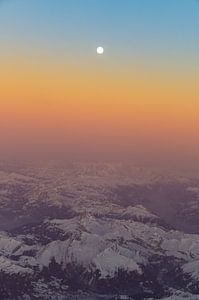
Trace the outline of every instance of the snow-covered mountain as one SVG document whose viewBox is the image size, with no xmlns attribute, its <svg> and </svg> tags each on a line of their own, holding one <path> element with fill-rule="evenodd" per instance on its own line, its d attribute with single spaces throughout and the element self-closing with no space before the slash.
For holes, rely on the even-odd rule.
<svg viewBox="0 0 199 300">
<path fill-rule="evenodd" d="M 163 177 L 159 170 L 140 168 L 123 164 L 103 163 L 74 163 L 59 166 L 52 164 L 45 166 L 2 164 L 0 166 L 0 299 L 121 299 L 170 299 L 197 299 L 199 292 L 199 222 L 197 216 L 199 181 L 196 175 L 187 175 L 178 173 L 164 172 Z"/>
</svg>

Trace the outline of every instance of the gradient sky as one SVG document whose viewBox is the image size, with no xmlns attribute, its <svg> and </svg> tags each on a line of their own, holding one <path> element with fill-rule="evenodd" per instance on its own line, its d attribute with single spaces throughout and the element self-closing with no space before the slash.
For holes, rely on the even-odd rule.
<svg viewBox="0 0 199 300">
<path fill-rule="evenodd" d="M 69 157 L 82 156 L 102 158 L 119 157 L 165 158 L 197 159 L 199 148 L 199 33 L 199 1 L 195 0 L 56 0 L 1 0 L 0 5 L 0 152 L 17 154 L 26 152 L 63 154 Z M 96 48 L 99 44 L 105 48 L 105 54 L 101 56 L 96 55 Z"/>
</svg>

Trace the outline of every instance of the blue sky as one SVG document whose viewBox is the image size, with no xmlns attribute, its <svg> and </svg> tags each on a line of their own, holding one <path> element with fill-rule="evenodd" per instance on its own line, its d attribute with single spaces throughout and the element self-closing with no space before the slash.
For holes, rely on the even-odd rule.
<svg viewBox="0 0 199 300">
<path fill-rule="evenodd" d="M 124 54 L 130 56 L 134 54 L 140 55 L 147 59 L 153 57 L 167 59 L 180 57 L 193 60 L 197 60 L 199 48 L 199 2 L 195 0 L 79 0 L 3 0 L 0 9 L 0 33 L 4 44 L 9 43 L 23 49 L 42 51 L 57 51 L 58 54 L 66 51 L 81 55 L 85 53 L 87 56 L 89 49 L 98 44 L 103 44 L 114 53 L 118 55 Z"/>
</svg>

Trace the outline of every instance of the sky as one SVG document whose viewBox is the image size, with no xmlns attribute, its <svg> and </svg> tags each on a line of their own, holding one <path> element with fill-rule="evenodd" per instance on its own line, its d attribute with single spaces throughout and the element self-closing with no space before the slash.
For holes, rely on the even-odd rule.
<svg viewBox="0 0 199 300">
<path fill-rule="evenodd" d="M 196 161 L 199 148 L 198 132 L 199 128 L 199 16 L 199 1 L 195 0 L 56 0 L 0 0 L 0 154 L 22 156 L 31 154 L 55 156 L 64 156 L 68 158 L 88 158 L 95 159 L 125 158 L 145 160 L 174 161 Z M 100 57 L 96 52 L 97 46 L 103 46 L 105 51 Z"/>
</svg>

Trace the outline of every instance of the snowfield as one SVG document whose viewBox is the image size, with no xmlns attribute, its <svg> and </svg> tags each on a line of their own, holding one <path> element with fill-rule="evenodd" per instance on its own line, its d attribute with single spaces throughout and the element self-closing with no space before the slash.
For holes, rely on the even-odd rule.
<svg viewBox="0 0 199 300">
<path fill-rule="evenodd" d="M 157 170 L 147 170 L 133 166 L 121 164 L 74 163 L 63 166 L 45 166 L 36 167 L 31 165 L 21 166 L 12 166 L 1 165 L 0 173 L 0 292 L 2 299 L 14 299 L 15 294 L 22 299 L 74 299 L 89 299 L 90 295 L 96 295 L 91 299 L 113 299 L 122 295 L 128 299 L 198 299 L 199 289 L 199 231 L 197 213 L 192 210 L 199 202 L 198 194 L 199 182 L 197 177 L 187 176 L 175 173 L 162 176 Z M 182 216 L 185 211 L 184 219 L 189 221 L 183 223 Z"/>
</svg>

